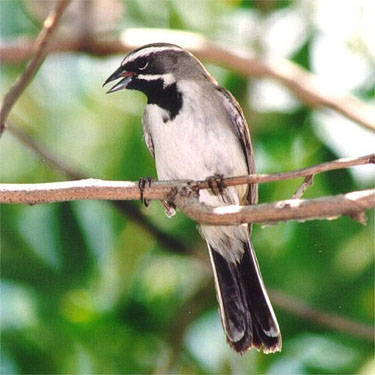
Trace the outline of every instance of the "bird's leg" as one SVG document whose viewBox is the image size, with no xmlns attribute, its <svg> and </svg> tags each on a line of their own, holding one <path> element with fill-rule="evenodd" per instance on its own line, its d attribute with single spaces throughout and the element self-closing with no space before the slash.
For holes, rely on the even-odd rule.
<svg viewBox="0 0 375 375">
<path fill-rule="evenodd" d="M 161 203 L 164 207 L 166 216 L 170 218 L 174 216 L 176 213 L 176 207 L 174 203 L 170 201 L 162 200 L 160 200 Z"/>
<path fill-rule="evenodd" d="M 208 183 L 209 187 L 214 195 L 222 194 L 224 190 L 225 186 L 226 187 L 223 180 L 224 179 L 224 175 L 216 173 L 212 176 L 210 176 L 206 178 L 206 180 Z"/>
<path fill-rule="evenodd" d="M 139 179 L 138 186 L 140 190 L 140 201 L 147 207 L 149 206 L 150 200 L 144 199 L 144 196 L 143 196 L 146 185 L 148 185 L 148 187 L 151 187 L 151 185 L 154 180 L 152 177 L 145 177 Z"/>
</svg>

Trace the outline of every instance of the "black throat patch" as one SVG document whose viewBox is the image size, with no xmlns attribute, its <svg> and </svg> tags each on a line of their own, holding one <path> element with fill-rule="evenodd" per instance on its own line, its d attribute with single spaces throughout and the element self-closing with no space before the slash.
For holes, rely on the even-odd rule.
<svg viewBox="0 0 375 375">
<path fill-rule="evenodd" d="M 164 81 L 162 78 L 153 80 L 148 80 L 133 78 L 131 82 L 128 84 L 127 88 L 137 90 L 143 92 L 147 96 L 148 100 L 148 104 L 154 104 L 164 109 L 169 113 L 169 120 L 173 120 L 179 113 L 182 107 L 183 103 L 182 94 L 178 91 L 176 82 L 170 85 L 164 87 Z M 163 119 L 166 123 L 168 119 Z"/>
</svg>

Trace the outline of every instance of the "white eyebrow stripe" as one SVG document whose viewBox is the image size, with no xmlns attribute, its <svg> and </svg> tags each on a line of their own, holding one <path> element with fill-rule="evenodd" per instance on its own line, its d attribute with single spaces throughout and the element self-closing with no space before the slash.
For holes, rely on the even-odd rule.
<svg viewBox="0 0 375 375">
<path fill-rule="evenodd" d="M 149 55 L 153 53 L 156 53 L 166 51 L 181 51 L 181 48 L 176 47 L 172 46 L 161 46 L 159 47 L 148 47 L 128 56 L 123 60 L 121 65 L 125 65 L 123 64 L 130 62 L 128 61 L 133 61 L 140 57 Z"/>
<path fill-rule="evenodd" d="M 144 79 L 149 81 L 154 80 L 162 79 L 163 81 L 163 88 L 165 88 L 177 82 L 173 74 L 172 73 L 168 73 L 166 74 L 160 74 L 156 75 L 146 74 L 139 74 L 138 77 L 140 79 Z"/>
</svg>

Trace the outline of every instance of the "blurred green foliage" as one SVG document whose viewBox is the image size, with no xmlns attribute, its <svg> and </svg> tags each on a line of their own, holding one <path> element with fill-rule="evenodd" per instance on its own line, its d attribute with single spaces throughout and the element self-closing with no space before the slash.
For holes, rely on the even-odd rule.
<svg viewBox="0 0 375 375">
<path fill-rule="evenodd" d="M 213 284 L 203 242 L 196 231 L 195 224 L 181 214 L 171 220 L 166 218 L 160 205 L 156 201 L 147 209 L 138 205 L 144 215 L 162 231 L 183 241 L 192 252 L 184 255 L 166 249 L 142 227 L 105 202 L 88 201 L 34 206 L 3 205 L 1 209 L 1 374 L 75 373 L 79 374 L 172 373 L 366 374 L 374 370 L 373 343 L 317 325 L 275 308 L 283 334 L 283 352 L 268 356 L 252 351 L 241 357 L 232 352 L 226 344 L 218 316 Z M 128 92 L 106 96 L 100 85 L 119 63 L 121 56 L 102 58 L 76 54 L 60 54 L 49 57 L 12 112 L 10 120 L 21 127 L 58 158 L 89 176 L 107 179 L 135 180 L 144 176 L 155 176 L 154 163 L 143 142 L 140 120 L 146 100 L 140 93 Z M 366 228 L 346 217 L 331 221 L 292 222 L 264 228 L 254 225 L 253 240 L 267 286 L 296 297 L 315 307 L 368 324 L 373 323 L 374 289 L 374 216 L 371 211 Z M 284 55 L 309 70 L 319 36 L 325 30 L 311 15 L 310 10 L 322 5 L 314 2 L 221 0 L 217 1 L 149 1 L 135 0 L 123 2 L 123 13 L 111 27 L 118 30 L 128 27 L 156 27 L 184 29 L 203 33 L 215 41 L 265 52 L 267 31 L 289 16 L 303 25 L 293 31 L 299 39 L 290 39 L 288 26 L 281 22 L 280 40 L 289 41 Z M 260 80 L 249 79 L 214 65 L 207 67 L 222 85 L 230 89 L 242 105 L 250 126 L 259 172 L 269 173 L 299 168 L 334 159 L 341 156 L 320 131 L 317 113 L 291 98 L 285 90 L 280 88 L 285 105 L 277 106 L 278 97 L 270 96 L 259 102 L 264 95 Z M 1 182 L 21 183 L 57 181 L 67 177 L 55 169 L 6 131 L 1 140 Z M 26 1 L 1 0 L 1 39 L 10 40 L 23 36 L 35 36 L 41 23 Z M 374 178 L 342 170 L 318 175 L 305 197 L 316 197 L 367 188 L 373 185 Z M 284 181 L 259 186 L 261 202 L 289 198 L 301 181 Z M 3 95 L 25 66 L 21 64 L 1 66 L 1 90 Z M 374 89 L 361 79 L 353 89 L 361 98 L 374 99 Z M 344 147 L 351 141 L 338 132 L 337 139 Z M 367 62 L 369 57 L 364 53 L 361 58 Z"/>
</svg>

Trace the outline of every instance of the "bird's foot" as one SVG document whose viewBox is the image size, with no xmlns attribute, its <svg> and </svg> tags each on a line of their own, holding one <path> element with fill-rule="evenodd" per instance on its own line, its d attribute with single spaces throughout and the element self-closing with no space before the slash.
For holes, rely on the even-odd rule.
<svg viewBox="0 0 375 375">
<path fill-rule="evenodd" d="M 210 176 L 206 178 L 206 180 L 208 183 L 210 190 L 211 188 L 212 193 L 216 195 L 224 193 L 223 192 L 225 187 L 226 187 L 223 180 L 224 179 L 224 175 L 216 173 L 212 176 Z"/>
<path fill-rule="evenodd" d="M 160 201 L 164 207 L 166 216 L 169 218 L 173 217 L 176 213 L 176 207 L 174 203 L 169 201 L 162 200 Z"/>
<path fill-rule="evenodd" d="M 149 206 L 150 202 L 150 200 L 145 199 L 144 196 L 144 191 L 146 186 L 151 187 L 152 182 L 154 182 L 154 179 L 151 177 L 145 177 L 139 179 L 138 185 L 140 192 L 140 201 L 147 207 Z"/>
</svg>

